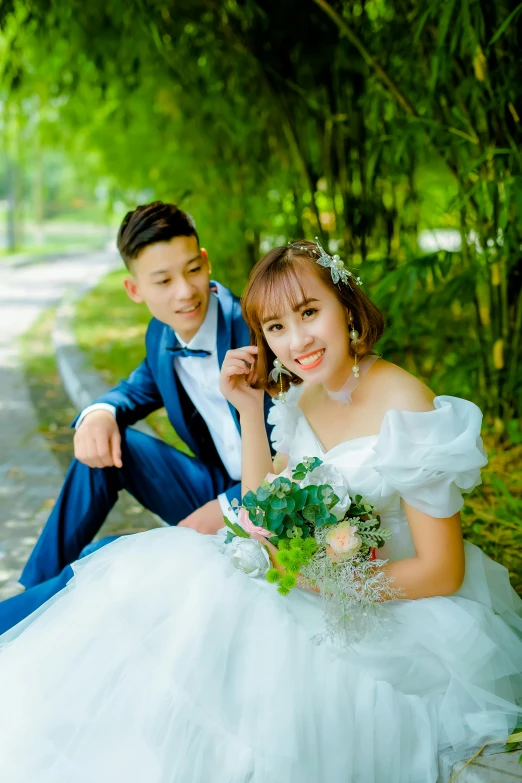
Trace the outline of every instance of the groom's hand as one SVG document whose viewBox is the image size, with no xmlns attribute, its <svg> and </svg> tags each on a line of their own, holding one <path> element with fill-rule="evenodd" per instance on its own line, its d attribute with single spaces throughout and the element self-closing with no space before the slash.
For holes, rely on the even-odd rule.
<svg viewBox="0 0 522 783">
<path fill-rule="evenodd" d="M 186 527 L 191 528 L 203 534 L 215 534 L 218 530 L 224 526 L 223 515 L 219 501 L 216 499 L 206 503 L 183 520 L 178 523 L 178 527 Z"/>
<path fill-rule="evenodd" d="M 121 437 L 118 425 L 115 418 L 108 410 L 96 410 L 87 414 L 74 435 L 74 445 L 75 457 L 84 464 L 92 468 L 101 468 L 114 466 L 120 468 L 122 467 L 121 452 Z"/>
</svg>

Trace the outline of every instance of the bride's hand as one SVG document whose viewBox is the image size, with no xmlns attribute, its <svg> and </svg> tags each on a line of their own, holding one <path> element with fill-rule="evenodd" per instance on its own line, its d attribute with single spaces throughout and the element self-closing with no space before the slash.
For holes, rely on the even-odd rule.
<svg viewBox="0 0 522 783">
<path fill-rule="evenodd" d="M 286 568 L 280 564 L 277 558 L 277 555 L 279 551 L 277 547 L 272 544 L 266 537 L 260 534 L 256 533 L 252 533 L 251 538 L 255 539 L 265 547 L 267 551 L 271 561 L 272 567 L 279 571 L 280 575 L 283 576 L 286 574 Z"/>
<path fill-rule="evenodd" d="M 264 393 L 262 389 L 253 389 L 250 384 L 256 381 L 257 376 L 255 368 L 256 356 L 258 350 L 257 346 L 246 346 L 242 348 L 227 351 L 220 373 L 220 390 L 224 396 L 240 413 L 255 409 L 262 408 Z"/>
<path fill-rule="evenodd" d="M 260 534 L 252 533 L 250 537 L 258 541 L 267 549 L 272 566 L 277 569 L 282 577 L 286 574 L 286 568 L 280 564 L 277 558 L 277 555 L 279 551 L 270 541 Z M 320 592 L 318 587 L 309 583 L 299 574 L 297 577 L 297 587 L 303 589 L 318 593 Z"/>
</svg>

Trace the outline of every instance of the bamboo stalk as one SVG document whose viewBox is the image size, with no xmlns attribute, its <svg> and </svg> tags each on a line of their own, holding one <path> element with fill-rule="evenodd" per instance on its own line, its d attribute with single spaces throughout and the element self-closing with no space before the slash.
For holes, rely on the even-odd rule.
<svg viewBox="0 0 522 783">
<path fill-rule="evenodd" d="M 346 22 L 329 4 L 326 0 L 313 0 L 332 20 L 360 53 L 364 60 L 375 72 L 378 77 L 388 89 L 397 101 L 409 115 L 416 117 L 417 113 L 406 98 L 402 94 L 393 81 L 376 59 L 370 54 L 360 39 L 353 31 Z"/>
</svg>

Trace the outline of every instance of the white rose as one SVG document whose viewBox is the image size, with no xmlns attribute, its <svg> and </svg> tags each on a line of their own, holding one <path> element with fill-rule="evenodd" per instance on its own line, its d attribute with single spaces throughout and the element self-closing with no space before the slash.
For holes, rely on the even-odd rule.
<svg viewBox="0 0 522 783">
<path fill-rule="evenodd" d="M 305 478 L 300 482 L 300 486 L 305 487 L 309 485 L 322 485 L 327 484 L 331 486 L 335 494 L 339 499 L 338 503 L 330 509 L 331 513 L 335 516 L 337 520 L 341 520 L 346 514 L 351 504 L 351 499 L 348 492 L 348 488 L 342 475 L 336 468 L 329 464 L 323 463 L 310 472 L 306 474 Z"/>
<path fill-rule="evenodd" d="M 270 559 L 266 549 L 258 540 L 236 537 L 230 543 L 225 546 L 224 553 L 230 559 L 234 566 L 245 573 L 249 577 L 254 578 L 265 575 L 270 566 Z"/>
</svg>

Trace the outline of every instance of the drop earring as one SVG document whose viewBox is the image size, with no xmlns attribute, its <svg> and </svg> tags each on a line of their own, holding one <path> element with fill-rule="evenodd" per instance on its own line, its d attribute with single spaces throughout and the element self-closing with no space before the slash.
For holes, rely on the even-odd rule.
<svg viewBox="0 0 522 783">
<path fill-rule="evenodd" d="M 276 399 L 284 403 L 286 400 L 286 395 L 283 388 L 283 374 L 292 377 L 292 373 L 287 370 L 279 359 L 275 357 L 273 364 L 273 368 L 270 374 L 271 379 L 276 383 L 279 383 L 280 390 L 276 396 Z"/>
<path fill-rule="evenodd" d="M 351 315 L 349 316 L 350 328 L 349 333 L 351 346 L 354 357 L 354 364 L 352 368 L 352 371 L 355 378 L 359 378 L 360 367 L 357 362 L 357 343 L 359 336 L 359 332 L 355 329 L 353 316 Z"/>
</svg>

